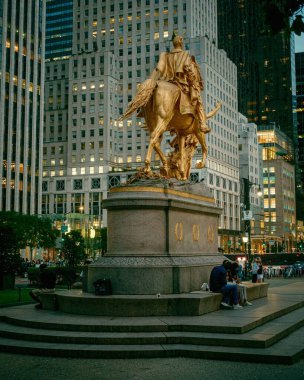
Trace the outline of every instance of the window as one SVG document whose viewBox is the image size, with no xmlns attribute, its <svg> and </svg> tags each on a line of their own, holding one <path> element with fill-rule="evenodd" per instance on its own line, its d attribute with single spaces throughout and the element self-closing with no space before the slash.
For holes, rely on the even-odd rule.
<svg viewBox="0 0 304 380">
<path fill-rule="evenodd" d="M 211 172 L 209 175 L 209 184 L 212 185 L 213 185 L 213 175 Z"/>
<path fill-rule="evenodd" d="M 74 179 L 73 184 L 73 189 L 76 190 L 81 190 L 82 188 L 82 179 Z"/>
<path fill-rule="evenodd" d="M 56 183 L 56 191 L 61 191 L 65 190 L 65 181 L 63 180 L 57 180 Z"/>
</svg>

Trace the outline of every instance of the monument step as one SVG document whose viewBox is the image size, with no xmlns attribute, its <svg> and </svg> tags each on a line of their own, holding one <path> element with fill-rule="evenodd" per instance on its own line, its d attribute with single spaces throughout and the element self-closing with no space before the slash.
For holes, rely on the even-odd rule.
<svg viewBox="0 0 304 380">
<path fill-rule="evenodd" d="M 154 332 L 179 331 L 238 334 L 247 332 L 270 321 L 285 315 L 304 306 L 304 300 L 298 296 L 279 296 L 275 294 L 267 297 L 255 300 L 253 306 L 246 307 L 241 310 L 221 310 L 199 316 L 188 316 L 128 317 L 124 318 L 120 317 L 110 317 L 77 315 L 73 315 L 56 311 L 40 310 L 38 311 L 34 309 L 33 305 L 28 305 L 20 307 L 3 309 L 1 310 L 2 320 L 13 325 L 28 327 L 38 329 L 89 332 Z"/>
<path fill-rule="evenodd" d="M 42 355 L 62 357 L 89 358 L 123 358 L 168 357 L 178 356 L 211 359 L 268 363 L 292 364 L 304 356 L 304 326 L 270 347 L 266 348 L 233 347 L 185 344 L 166 344 L 144 345 L 97 345 L 75 344 L 63 344 L 43 342 L 33 342 L 11 339 L 0 337 L 0 351 L 9 352 L 36 355 Z"/>
<path fill-rule="evenodd" d="M 139 345 L 172 344 L 184 344 L 241 347 L 255 347 L 264 348 L 272 345 L 304 325 L 304 307 L 285 315 L 243 334 L 220 333 L 181 331 L 145 332 L 89 332 L 49 330 L 19 326 L 14 326 L 0 321 L 0 336 L 6 338 L 31 341 L 64 344 L 71 343 L 75 344 L 102 345 Z"/>
</svg>

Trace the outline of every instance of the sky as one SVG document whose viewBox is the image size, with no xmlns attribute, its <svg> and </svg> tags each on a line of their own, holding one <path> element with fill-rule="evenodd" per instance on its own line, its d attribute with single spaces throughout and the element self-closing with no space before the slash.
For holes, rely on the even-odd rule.
<svg viewBox="0 0 304 380">
<path fill-rule="evenodd" d="M 302 31 L 301 36 L 299 36 L 295 35 L 295 52 L 304 52 L 304 34 Z"/>
</svg>

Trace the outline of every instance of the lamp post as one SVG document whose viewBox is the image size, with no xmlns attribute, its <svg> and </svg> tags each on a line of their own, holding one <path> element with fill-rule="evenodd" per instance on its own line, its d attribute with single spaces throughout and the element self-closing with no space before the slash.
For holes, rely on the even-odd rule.
<svg viewBox="0 0 304 380">
<path fill-rule="evenodd" d="M 250 262 L 251 248 L 251 220 L 253 219 L 252 215 L 252 211 L 250 209 L 250 190 L 253 185 L 258 186 L 257 196 L 262 196 L 262 191 L 260 185 L 250 182 L 248 178 L 243 178 L 244 184 L 244 208 L 243 212 L 244 230 L 245 234 L 247 234 L 248 238 L 247 250 L 248 252 L 248 262 Z"/>
<path fill-rule="evenodd" d="M 249 261 L 248 250 L 248 244 L 249 238 L 246 232 L 245 234 L 242 238 L 243 242 L 245 245 L 245 251 L 246 259 L 247 263 L 245 262 L 245 278 L 247 278 L 247 265 L 246 265 Z"/>
<path fill-rule="evenodd" d="M 93 227 L 94 226 L 91 226 L 89 231 L 90 245 L 91 251 L 91 255 L 93 254 L 94 257 L 94 251 L 93 247 L 95 235 L 96 235 L 95 230 Z"/>
</svg>

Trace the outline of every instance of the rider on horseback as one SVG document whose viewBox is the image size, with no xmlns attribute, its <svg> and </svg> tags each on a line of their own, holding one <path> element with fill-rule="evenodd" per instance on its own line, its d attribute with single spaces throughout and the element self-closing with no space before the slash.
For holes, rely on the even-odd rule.
<svg viewBox="0 0 304 380">
<path fill-rule="evenodd" d="M 203 89 L 203 83 L 199 68 L 193 55 L 192 57 L 187 51 L 183 50 L 183 37 L 174 34 L 172 40 L 174 48 L 169 53 L 161 53 L 158 64 L 151 76 L 151 80 L 164 80 L 176 84 L 181 90 L 183 94 L 190 97 L 191 104 L 194 108 L 194 111 L 199 122 L 199 128 L 203 133 L 207 133 L 211 131 L 206 122 L 206 116 L 201 96 L 201 92 Z M 183 97 L 181 97 L 181 102 L 183 101 Z"/>
</svg>

